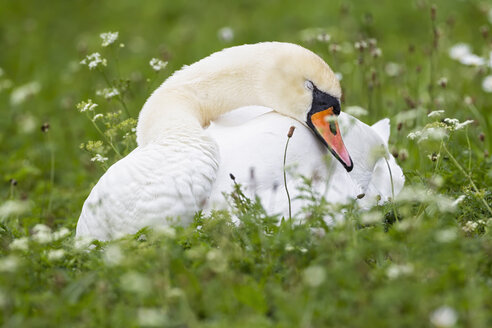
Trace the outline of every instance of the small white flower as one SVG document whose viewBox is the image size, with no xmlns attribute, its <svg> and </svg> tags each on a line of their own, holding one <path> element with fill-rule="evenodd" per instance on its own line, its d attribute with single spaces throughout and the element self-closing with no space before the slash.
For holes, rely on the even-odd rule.
<svg viewBox="0 0 492 328">
<path fill-rule="evenodd" d="M 114 43 L 118 38 L 119 32 L 106 32 L 108 33 L 104 33 L 100 34 L 100 38 L 102 39 L 102 47 L 106 47 Z"/>
<path fill-rule="evenodd" d="M 463 231 L 468 232 L 474 232 L 478 227 L 478 223 L 470 220 L 471 221 L 467 221 L 465 225 L 462 227 Z"/>
<path fill-rule="evenodd" d="M 92 99 L 88 99 L 87 101 L 83 101 L 77 104 L 76 107 L 79 111 L 80 112 L 92 111 L 99 105 L 95 103 L 93 103 Z"/>
<path fill-rule="evenodd" d="M 94 115 L 93 119 L 94 121 L 98 119 L 103 117 L 103 114 L 99 113 L 99 114 Z"/>
<path fill-rule="evenodd" d="M 57 250 L 52 250 L 48 251 L 47 256 L 48 259 L 52 261 L 56 261 L 61 259 L 64 257 L 65 253 L 66 252 L 62 249 L 55 249 Z"/>
<path fill-rule="evenodd" d="M 482 82 L 482 88 L 485 92 L 490 93 L 492 93 L 492 75 L 487 75 Z"/>
<path fill-rule="evenodd" d="M 161 60 L 156 58 L 152 58 L 149 63 L 153 70 L 157 72 L 158 71 L 162 70 L 167 66 L 167 62 Z"/>
<path fill-rule="evenodd" d="M 401 265 L 397 264 L 393 264 L 388 267 L 386 273 L 389 279 L 395 279 L 401 276 L 408 275 L 409 275 L 414 272 L 413 271 L 413 266 L 410 264 L 403 264 Z"/>
<path fill-rule="evenodd" d="M 91 161 L 94 162 L 98 162 L 103 163 L 107 161 L 108 159 L 108 157 L 104 157 L 100 154 L 96 154 L 95 156 L 91 158 Z"/>
<path fill-rule="evenodd" d="M 410 132 L 407 136 L 408 139 L 413 140 L 417 139 L 418 138 L 422 135 L 422 132 L 420 131 L 413 131 L 415 132 Z"/>
<path fill-rule="evenodd" d="M 78 236 L 80 237 L 76 237 L 74 241 L 74 248 L 78 250 L 84 250 L 90 248 L 90 246 L 92 246 L 93 239 L 87 236 Z"/>
<path fill-rule="evenodd" d="M 324 32 L 317 34 L 316 37 L 317 41 L 324 42 L 325 42 L 325 43 L 330 41 L 331 40 L 331 36 L 328 34 Z"/>
<path fill-rule="evenodd" d="M 459 130 L 470 124 L 474 122 L 473 120 L 468 120 L 464 122 L 460 123 L 458 119 L 452 118 L 445 118 L 444 121 L 446 123 L 449 125 L 449 129 L 453 131 L 458 130 Z"/>
<path fill-rule="evenodd" d="M 375 48 L 371 50 L 371 55 L 376 58 L 381 57 L 382 55 L 382 50 L 379 48 Z"/>
<path fill-rule="evenodd" d="M 285 251 L 289 252 L 294 250 L 295 249 L 291 244 L 287 244 L 285 247 Z"/>
<path fill-rule="evenodd" d="M 94 69 L 100 65 L 103 66 L 107 66 L 107 60 L 100 55 L 100 53 L 96 52 L 86 56 L 80 63 L 80 64 L 88 66 L 90 70 Z"/>
<path fill-rule="evenodd" d="M 428 114 L 428 117 L 439 117 L 446 111 L 442 110 L 435 110 L 437 111 L 433 111 Z"/>
<path fill-rule="evenodd" d="M 0 272 L 15 272 L 19 265 L 19 258 L 13 255 L 10 255 L 3 258 L 0 258 Z"/>
<path fill-rule="evenodd" d="M 118 89 L 113 87 L 111 88 L 105 88 L 101 90 L 97 90 L 95 95 L 102 96 L 106 99 L 109 99 L 114 97 L 120 95 L 120 93 Z"/>
<path fill-rule="evenodd" d="M 349 114 L 357 117 L 364 116 L 368 115 L 368 111 L 365 109 L 359 106 L 347 106 L 344 110 L 345 112 Z"/>
<path fill-rule="evenodd" d="M 481 66 L 485 65 L 485 59 L 481 57 L 474 54 L 467 54 L 459 59 L 460 63 L 464 65 L 471 66 Z"/>
<path fill-rule="evenodd" d="M 456 311 L 452 308 L 448 306 L 443 306 L 433 311 L 430 316 L 430 320 L 433 325 L 440 328 L 444 328 L 451 327 L 455 325 L 457 321 L 457 316 Z"/>
<path fill-rule="evenodd" d="M 335 72 L 335 76 L 340 82 L 343 78 L 343 74 L 340 72 Z"/>
<path fill-rule="evenodd" d="M 450 58 L 457 60 L 459 60 L 463 57 L 467 55 L 471 54 L 471 49 L 469 45 L 464 43 L 458 43 L 450 48 L 449 50 L 449 54 Z"/>
<path fill-rule="evenodd" d="M 230 27 L 221 27 L 223 28 L 219 29 L 217 34 L 219 39 L 224 42 L 229 42 L 233 41 L 234 37 L 234 32 L 232 28 Z"/>
<path fill-rule="evenodd" d="M 315 288 L 319 286 L 325 281 L 326 277 L 326 272 L 324 268 L 320 266 L 315 265 L 309 267 L 304 270 L 303 275 L 303 280 L 306 285 Z"/>
<path fill-rule="evenodd" d="M 19 215 L 26 212 L 30 209 L 30 206 L 28 202 L 16 200 L 8 200 L 1 204 L 0 207 L 0 218 L 6 218 L 12 216 Z"/>
<path fill-rule="evenodd" d="M 448 79 L 445 77 L 441 77 L 443 78 L 440 78 L 437 82 L 438 85 L 442 86 L 446 86 L 448 83 Z"/>
<path fill-rule="evenodd" d="M 28 249 L 28 245 L 29 239 L 26 237 L 20 237 L 22 238 L 14 239 L 12 242 L 9 247 L 10 247 L 11 250 L 16 250 L 27 251 Z"/>
<path fill-rule="evenodd" d="M 108 266 L 115 266 L 121 263 L 121 262 L 124 258 L 123 254 L 119 246 L 112 244 L 114 245 L 109 245 L 105 250 L 103 256 L 103 258 L 105 262 Z"/>
<path fill-rule="evenodd" d="M 41 90 L 41 86 L 39 82 L 34 81 L 20 86 L 14 89 L 11 94 L 10 99 L 10 103 L 15 106 L 22 104 L 24 101 L 36 94 Z"/>
<path fill-rule="evenodd" d="M 401 70 L 400 65 L 396 63 L 392 62 L 390 62 L 385 65 L 385 71 L 388 76 L 393 77 L 397 76 L 400 74 Z"/>
<path fill-rule="evenodd" d="M 52 237 L 54 241 L 65 238 L 66 237 L 69 235 L 70 235 L 70 230 L 67 228 L 65 227 L 63 227 L 57 231 L 55 231 L 52 235 Z"/>
<path fill-rule="evenodd" d="M 51 228 L 43 224 L 38 224 L 33 227 L 32 232 L 33 233 L 32 238 L 35 241 L 41 244 L 48 243 L 52 241 L 52 237 Z"/>
</svg>

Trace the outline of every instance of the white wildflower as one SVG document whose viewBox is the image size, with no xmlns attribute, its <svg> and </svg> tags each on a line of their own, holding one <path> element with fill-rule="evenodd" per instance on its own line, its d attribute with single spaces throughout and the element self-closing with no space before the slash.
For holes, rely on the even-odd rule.
<svg viewBox="0 0 492 328">
<path fill-rule="evenodd" d="M 13 255 L 9 255 L 0 259 L 0 272 L 15 272 L 19 265 L 19 258 Z"/>
<path fill-rule="evenodd" d="M 119 32 L 109 32 L 105 33 L 101 33 L 100 35 L 101 40 L 102 38 L 102 47 L 106 47 L 114 43 L 118 38 Z"/>
<path fill-rule="evenodd" d="M 393 77 L 397 76 L 400 74 L 401 70 L 400 65 L 396 63 L 392 62 L 390 62 L 385 65 L 385 71 L 388 76 Z"/>
<path fill-rule="evenodd" d="M 138 320 L 139 326 L 146 327 L 161 327 L 166 326 L 167 322 L 167 318 L 166 314 L 162 309 L 158 308 L 138 308 Z"/>
<path fill-rule="evenodd" d="M 413 131 L 415 132 L 410 132 L 407 136 L 408 139 L 413 140 L 418 139 L 422 134 L 422 132 L 420 131 Z"/>
<path fill-rule="evenodd" d="M 482 88 L 485 92 L 490 93 L 492 93 L 492 75 L 489 75 L 485 77 L 482 82 Z"/>
<path fill-rule="evenodd" d="M 325 281 L 326 277 L 326 272 L 324 268 L 320 266 L 315 265 L 309 267 L 304 270 L 303 275 L 303 280 L 305 284 L 309 286 L 314 288 L 318 287 Z"/>
<path fill-rule="evenodd" d="M 96 154 L 95 156 L 91 158 L 91 161 L 94 162 L 98 162 L 103 163 L 107 161 L 108 159 L 108 157 L 104 157 L 100 154 Z"/>
<path fill-rule="evenodd" d="M 30 205 L 29 203 L 25 201 L 13 200 L 7 200 L 1 205 L 0 206 L 0 218 L 5 218 L 13 216 L 17 216 L 26 212 L 30 210 Z"/>
<path fill-rule="evenodd" d="M 371 55 L 376 58 L 381 57 L 382 55 L 382 50 L 379 48 L 375 48 L 371 50 Z"/>
<path fill-rule="evenodd" d="M 362 50 L 368 47 L 368 45 L 366 41 L 362 40 L 363 41 L 355 42 L 354 44 L 354 48 L 358 50 Z"/>
<path fill-rule="evenodd" d="M 124 256 L 119 246 L 114 244 L 107 246 L 105 250 L 104 251 L 103 258 L 105 262 L 108 266 L 115 266 L 120 264 L 124 258 Z"/>
<path fill-rule="evenodd" d="M 450 48 L 449 50 L 449 54 L 450 58 L 457 60 L 459 60 L 463 57 L 467 55 L 471 54 L 471 49 L 469 45 L 464 43 L 458 43 Z"/>
<path fill-rule="evenodd" d="M 100 53 L 96 52 L 86 56 L 80 63 L 80 64 L 88 66 L 90 70 L 91 70 L 99 66 L 99 65 L 103 66 L 107 66 L 107 60 L 100 55 Z"/>
<path fill-rule="evenodd" d="M 368 111 L 365 109 L 359 106 L 347 106 L 344 110 L 345 112 L 349 114 L 357 117 L 364 116 L 368 115 Z"/>
<path fill-rule="evenodd" d="M 335 72 L 335 76 L 340 82 L 343 78 L 343 74 L 340 72 Z"/>
<path fill-rule="evenodd" d="M 167 66 L 167 62 L 156 58 L 152 58 L 149 63 L 153 70 L 157 72 L 158 71 L 162 70 Z"/>
<path fill-rule="evenodd" d="M 144 275 L 140 273 L 136 272 L 127 272 L 120 278 L 120 282 L 123 289 L 129 292 L 132 292 L 138 294 L 144 295 L 150 293 L 152 288 L 151 283 L 148 278 Z"/>
<path fill-rule="evenodd" d="M 427 116 L 431 118 L 434 117 L 439 117 L 443 114 L 444 114 L 445 111 L 443 110 L 438 110 L 430 112 Z"/>
<path fill-rule="evenodd" d="M 464 122 L 460 123 L 458 119 L 452 118 L 446 118 L 445 117 L 444 122 L 448 124 L 449 129 L 453 131 L 458 130 L 459 130 L 470 124 L 474 122 L 473 120 L 468 120 Z"/>
<path fill-rule="evenodd" d="M 52 237 L 54 241 L 62 239 L 70 235 L 70 231 L 68 228 L 64 227 L 63 227 L 57 231 L 55 231 L 52 235 Z"/>
<path fill-rule="evenodd" d="M 445 87 L 448 83 L 448 79 L 445 77 L 443 77 L 441 78 L 437 81 L 438 86 L 439 85 Z"/>
<path fill-rule="evenodd" d="M 39 82 L 34 81 L 20 86 L 14 89 L 11 94 L 10 99 L 10 103 L 15 106 L 19 105 L 29 98 L 36 94 L 41 90 L 41 86 Z"/>
<path fill-rule="evenodd" d="M 76 107 L 79 111 L 80 112 L 92 111 L 99 105 L 95 103 L 93 103 L 92 99 L 88 99 L 87 101 L 83 101 L 77 104 Z"/>
<path fill-rule="evenodd" d="M 51 228 L 43 224 L 36 224 L 32 229 L 32 239 L 37 242 L 41 244 L 48 243 L 52 241 L 52 237 Z"/>
<path fill-rule="evenodd" d="M 431 313 L 430 318 L 430 322 L 435 326 L 440 328 L 444 328 L 451 327 L 455 325 L 457 321 L 457 315 L 456 311 L 452 308 L 448 306 L 442 306 Z"/>
<path fill-rule="evenodd" d="M 485 65 L 485 59 L 477 55 L 473 54 L 467 54 L 459 59 L 460 63 L 464 65 L 471 66 L 481 66 Z"/>
<path fill-rule="evenodd" d="M 118 89 L 113 87 L 111 88 L 105 88 L 101 90 L 97 90 L 96 93 L 96 95 L 104 97 L 105 99 L 109 99 L 114 97 L 120 95 L 120 93 Z"/>
<path fill-rule="evenodd" d="M 456 239 L 457 235 L 457 230 L 454 228 L 448 228 L 436 232 L 435 237 L 438 242 L 445 243 L 450 242 Z"/>
<path fill-rule="evenodd" d="M 222 28 L 218 30 L 217 35 L 219 39 L 220 40 L 224 42 L 229 42 L 233 41 L 234 37 L 234 30 L 230 27 L 229 27 L 225 26 L 227 27 L 222 27 Z"/>
<path fill-rule="evenodd" d="M 391 264 L 386 271 L 387 276 L 391 279 L 395 279 L 401 276 L 413 274 L 413 266 L 410 264 L 400 264 L 402 265 L 396 264 Z"/>
<path fill-rule="evenodd" d="M 468 232 L 474 232 L 478 227 L 478 223 L 470 220 L 471 221 L 467 221 L 465 225 L 462 227 L 463 231 Z"/>
<path fill-rule="evenodd" d="M 12 242 L 9 247 L 12 250 L 16 250 L 27 251 L 28 249 L 28 245 L 29 239 L 26 237 L 20 237 L 22 238 L 14 239 Z"/>
<path fill-rule="evenodd" d="M 93 119 L 94 121 L 98 119 L 103 117 L 103 114 L 99 113 L 95 115 L 94 115 Z"/>
<path fill-rule="evenodd" d="M 74 248 L 78 250 L 84 250 L 90 248 L 91 248 L 93 240 L 95 240 L 87 236 L 79 236 L 74 239 Z"/>
<path fill-rule="evenodd" d="M 329 42 L 331 40 L 331 36 L 325 32 L 323 32 L 316 35 L 316 37 L 317 41 L 324 42 Z"/>
<path fill-rule="evenodd" d="M 289 252 L 294 250 L 295 248 L 290 244 L 286 244 L 285 249 L 285 251 Z"/>
<path fill-rule="evenodd" d="M 65 255 L 65 251 L 62 249 L 58 249 L 54 250 L 51 250 L 47 252 L 47 258 L 51 261 L 56 261 L 62 259 Z"/>
</svg>

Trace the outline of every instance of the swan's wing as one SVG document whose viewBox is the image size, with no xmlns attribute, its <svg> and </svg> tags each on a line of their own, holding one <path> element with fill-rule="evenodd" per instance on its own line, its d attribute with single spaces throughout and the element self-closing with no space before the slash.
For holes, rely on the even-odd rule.
<svg viewBox="0 0 492 328">
<path fill-rule="evenodd" d="M 390 121 L 388 118 L 384 118 L 371 126 L 374 131 L 380 136 L 385 143 L 386 147 L 388 145 L 390 133 Z"/>
<path fill-rule="evenodd" d="M 165 144 L 150 144 L 144 147 L 137 147 L 133 152 L 110 167 L 94 187 L 84 204 L 77 226 L 76 235 L 89 237 L 100 240 L 114 239 L 126 234 L 134 233 L 146 226 L 156 226 L 170 224 L 167 218 L 182 219 L 181 223 L 187 223 L 202 206 L 210 191 L 215 178 L 217 167 L 215 143 L 205 146 L 197 143 L 182 144 L 177 139 Z"/>
</svg>

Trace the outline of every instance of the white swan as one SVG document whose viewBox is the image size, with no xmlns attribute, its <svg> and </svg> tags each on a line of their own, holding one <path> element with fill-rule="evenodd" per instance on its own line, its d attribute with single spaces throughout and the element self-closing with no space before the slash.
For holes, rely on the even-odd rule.
<svg viewBox="0 0 492 328">
<path fill-rule="evenodd" d="M 220 147 L 212 135 L 213 129 L 204 129 L 211 121 L 232 110 L 243 106 L 258 105 L 275 109 L 281 119 L 288 118 L 287 124 L 296 124 L 299 128 L 295 139 L 302 143 L 301 148 L 318 150 L 315 155 L 303 153 L 301 157 L 307 167 L 322 160 L 320 154 L 324 154 L 323 147 L 327 147 L 347 171 L 351 171 L 354 165 L 343 143 L 336 119 L 340 111 L 339 99 L 341 95 L 339 83 L 329 66 L 317 55 L 299 46 L 287 43 L 269 42 L 225 49 L 182 69 L 166 80 L 149 98 L 141 111 L 137 128 L 137 141 L 139 146 L 127 156 L 115 164 L 101 177 L 84 204 L 77 226 L 76 235 L 106 240 L 133 233 L 146 226 L 166 225 L 166 218 L 179 219 L 182 224 L 187 224 L 195 212 L 207 206 L 210 201 L 210 195 L 220 193 L 222 163 L 237 154 L 220 153 Z M 238 138 L 248 137 L 255 132 L 241 127 Z M 289 162 L 294 163 L 300 159 L 289 149 Z M 282 133 L 285 137 L 286 129 L 277 130 L 277 126 L 270 126 L 271 133 Z M 354 174 L 358 170 L 367 171 L 361 163 L 355 163 Z M 329 184 L 337 184 L 335 174 Z M 268 123 L 258 117 L 262 125 Z M 243 142 L 240 147 L 247 146 L 248 142 Z M 376 162 L 368 171 L 372 172 Z"/>
<path fill-rule="evenodd" d="M 288 187 L 292 196 L 292 206 L 294 215 L 308 203 L 299 197 L 298 189 L 303 183 L 299 176 L 316 177 L 312 182 L 314 189 L 331 203 L 346 203 L 355 199 L 361 208 L 368 208 L 388 200 L 393 194 L 398 194 L 403 187 L 404 177 L 401 169 L 388 151 L 388 141 L 390 132 L 389 119 L 384 119 L 371 126 L 367 125 L 348 114 L 341 112 L 338 120 L 345 144 L 354 161 L 354 169 L 349 172 L 327 152 L 326 148 L 313 136 L 311 130 L 294 119 L 279 114 L 268 108 L 257 106 L 252 106 L 238 109 L 224 115 L 213 122 L 207 130 L 217 143 L 222 155 L 216 180 L 209 199 L 205 207 L 206 210 L 225 208 L 230 205 L 223 196 L 234 190 L 229 174 L 233 174 L 236 182 L 241 184 L 248 197 L 258 196 L 267 213 L 288 216 L 288 201 L 284 186 L 283 175 L 283 158 L 287 132 L 291 126 L 295 126 L 296 130 L 289 144 L 287 155 L 287 163 L 296 166 L 287 177 Z M 388 161 L 393 180 L 392 187 L 390 175 L 386 161 Z"/>
</svg>

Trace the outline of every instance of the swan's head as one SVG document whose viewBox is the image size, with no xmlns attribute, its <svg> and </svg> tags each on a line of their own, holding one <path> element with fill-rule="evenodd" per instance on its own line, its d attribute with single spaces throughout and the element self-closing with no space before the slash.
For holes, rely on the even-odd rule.
<svg viewBox="0 0 492 328">
<path fill-rule="evenodd" d="M 263 84 L 260 89 L 265 90 L 264 97 L 268 97 L 270 105 L 278 112 L 291 117 L 307 125 L 321 141 L 342 164 L 348 172 L 353 169 L 353 162 L 343 142 L 338 125 L 337 118 L 340 113 L 340 98 L 342 93 L 339 81 L 326 62 L 312 52 L 297 45 L 286 43 L 272 43 L 275 45 L 265 57 L 267 68 L 263 70 L 260 80 Z"/>
</svg>

